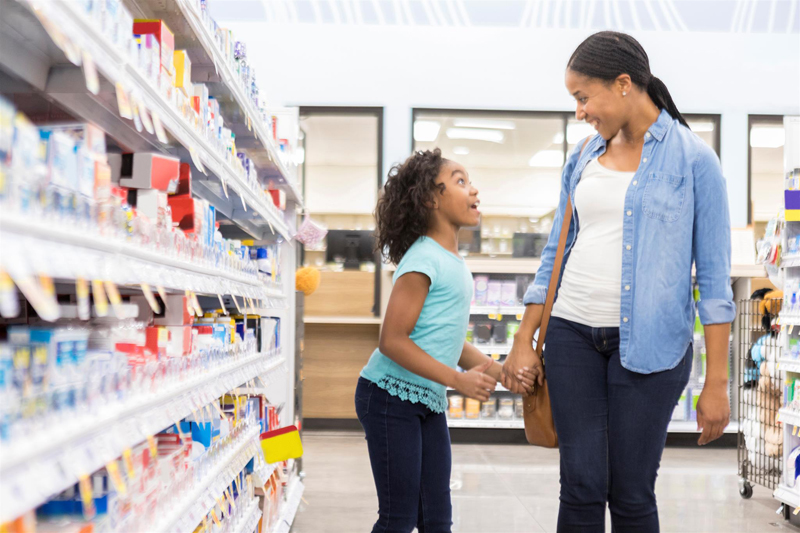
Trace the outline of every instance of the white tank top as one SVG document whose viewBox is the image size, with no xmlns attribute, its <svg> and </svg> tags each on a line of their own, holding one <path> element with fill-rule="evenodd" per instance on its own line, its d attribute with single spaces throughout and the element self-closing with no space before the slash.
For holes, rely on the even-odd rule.
<svg viewBox="0 0 800 533">
<path fill-rule="evenodd" d="M 552 314 L 557 317 L 592 327 L 619 327 L 620 319 L 622 268 L 624 204 L 626 193 L 635 172 L 622 172 L 605 169 L 596 158 L 586 165 L 576 189 L 574 201 L 580 224 L 578 235 L 565 267 L 564 273 Z"/>
</svg>

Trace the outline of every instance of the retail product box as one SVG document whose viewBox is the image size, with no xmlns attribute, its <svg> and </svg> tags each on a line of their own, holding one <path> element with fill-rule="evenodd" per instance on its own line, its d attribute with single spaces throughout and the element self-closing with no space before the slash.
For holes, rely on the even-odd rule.
<svg viewBox="0 0 800 533">
<path fill-rule="evenodd" d="M 492 306 L 497 306 L 501 305 L 502 289 L 502 282 L 498 281 L 489 281 L 488 285 L 487 298 L 487 305 Z"/>
<path fill-rule="evenodd" d="M 180 159 L 159 153 L 136 153 L 134 154 L 123 154 L 119 182 L 121 186 L 131 188 L 156 189 L 168 192 L 175 191 L 178 187 Z"/>
<path fill-rule="evenodd" d="M 470 398 L 466 398 L 466 409 L 465 411 L 466 415 L 466 419 L 476 420 L 480 418 L 481 405 L 480 401 Z"/>
<path fill-rule="evenodd" d="M 684 390 L 678 401 L 678 402 L 674 408 L 671 420 L 676 421 L 684 421 L 689 420 L 689 405 L 687 399 L 687 394 L 688 390 Z"/>
<path fill-rule="evenodd" d="M 169 339 L 169 331 L 163 327 L 154 326 L 145 328 L 145 333 L 146 339 L 145 344 L 145 348 L 153 354 L 157 354 L 159 358 L 166 356 Z"/>
<path fill-rule="evenodd" d="M 137 212 L 145 216 L 154 223 L 158 222 L 159 212 L 163 213 L 168 205 L 167 196 L 165 192 L 154 189 L 131 189 L 129 193 L 129 203 L 136 208 Z"/>
<path fill-rule="evenodd" d="M 477 344 L 487 344 L 491 341 L 492 335 L 492 324 L 489 322 L 480 322 L 475 325 L 474 337 Z"/>
<path fill-rule="evenodd" d="M 503 281 L 501 289 L 501 305 L 506 306 L 513 306 L 517 304 L 517 289 L 515 281 Z"/>
<path fill-rule="evenodd" d="M 138 66 L 144 75 L 151 80 L 157 80 L 161 65 L 161 47 L 155 35 L 151 34 L 145 34 L 141 35 L 135 35 L 135 40 L 138 51 Z"/>
<path fill-rule="evenodd" d="M 464 412 L 464 397 L 459 395 L 451 395 L 448 397 L 449 407 L 449 417 L 455 419 L 459 419 L 463 418 Z"/>
<path fill-rule="evenodd" d="M 162 66 L 159 70 L 158 85 L 159 90 L 164 99 L 173 107 L 177 107 L 175 96 L 176 91 L 175 87 L 176 79 L 175 71 L 170 71 Z"/>
<path fill-rule="evenodd" d="M 181 163 L 180 168 L 179 179 L 177 187 L 173 195 L 176 196 L 191 196 L 192 192 L 192 180 L 191 165 L 187 163 Z"/>
<path fill-rule="evenodd" d="M 168 294 L 162 313 L 154 318 L 154 324 L 158 326 L 176 326 L 191 325 L 193 322 L 193 316 L 189 311 L 189 300 L 185 295 L 175 294 Z"/>
<path fill-rule="evenodd" d="M 526 292 L 533 279 L 533 277 L 529 275 L 517 275 L 516 278 L 517 293 L 517 297 L 518 305 L 521 305 L 523 303 Z"/>
<path fill-rule="evenodd" d="M 170 72 L 174 72 L 173 59 L 175 47 L 173 34 L 162 20 L 136 19 L 133 25 L 133 33 L 139 35 L 153 35 L 157 40 L 160 46 L 160 66 L 167 69 Z"/>
<path fill-rule="evenodd" d="M 111 153 L 107 155 L 107 160 L 110 170 L 110 182 L 118 186 L 121 176 L 122 158 L 122 154 Z"/>
<path fill-rule="evenodd" d="M 186 95 L 189 96 L 192 89 L 191 76 L 191 62 L 186 50 L 174 50 L 173 63 L 176 77 L 175 80 L 175 87 Z"/>
<path fill-rule="evenodd" d="M 169 337 L 167 349 L 167 354 L 170 356 L 182 356 L 191 354 L 192 348 L 192 340 L 193 330 L 192 326 L 187 325 L 183 326 L 166 326 L 166 328 L 169 333 Z"/>
<path fill-rule="evenodd" d="M 475 288 L 474 295 L 474 302 L 476 306 L 486 306 L 488 299 L 488 288 L 489 280 L 488 276 L 475 276 L 474 279 Z"/>
<path fill-rule="evenodd" d="M 493 325 L 492 334 L 492 340 L 497 344 L 504 344 L 507 340 L 507 324 L 503 322 L 497 322 Z"/>
<path fill-rule="evenodd" d="M 282 211 L 286 209 L 286 196 L 285 191 L 281 190 L 274 189 L 270 189 L 269 193 L 272 198 L 273 202 L 278 209 Z"/>
<path fill-rule="evenodd" d="M 199 235 L 203 229 L 203 223 L 204 215 L 201 201 L 190 196 L 172 196 L 167 199 L 171 209 L 173 222 L 178 223 L 180 229 L 187 233 L 195 233 Z"/>
</svg>

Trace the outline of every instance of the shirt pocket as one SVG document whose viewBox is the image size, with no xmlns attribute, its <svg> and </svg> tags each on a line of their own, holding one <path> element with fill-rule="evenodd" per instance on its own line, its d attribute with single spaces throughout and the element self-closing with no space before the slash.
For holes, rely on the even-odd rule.
<svg viewBox="0 0 800 533">
<path fill-rule="evenodd" d="M 680 217 L 685 200 L 686 188 L 686 177 L 659 172 L 651 172 L 645 188 L 642 205 L 644 214 L 651 218 L 674 223 Z"/>
</svg>

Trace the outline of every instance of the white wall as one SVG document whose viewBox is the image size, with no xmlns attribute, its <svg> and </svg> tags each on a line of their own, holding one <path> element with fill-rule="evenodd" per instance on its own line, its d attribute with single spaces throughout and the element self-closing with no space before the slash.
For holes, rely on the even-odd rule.
<svg viewBox="0 0 800 533">
<path fill-rule="evenodd" d="M 562 85 L 565 65 L 574 48 L 588 35 L 588 31 L 521 28 L 335 25 L 246 23 L 227 23 L 238 39 L 246 42 L 265 98 L 272 105 L 384 106 L 384 169 L 408 156 L 411 149 L 411 109 L 415 107 L 482 109 L 573 110 L 573 102 Z M 648 52 L 653 73 L 665 82 L 682 112 L 722 114 L 722 164 L 729 183 L 733 227 L 745 226 L 747 217 L 747 114 L 800 114 L 800 34 L 758 34 L 649 31 L 635 34 Z"/>
<path fill-rule="evenodd" d="M 310 213 L 317 213 L 370 214 L 374 211 L 377 200 L 376 181 L 376 166 L 306 166 L 306 193 L 305 204 Z"/>
</svg>

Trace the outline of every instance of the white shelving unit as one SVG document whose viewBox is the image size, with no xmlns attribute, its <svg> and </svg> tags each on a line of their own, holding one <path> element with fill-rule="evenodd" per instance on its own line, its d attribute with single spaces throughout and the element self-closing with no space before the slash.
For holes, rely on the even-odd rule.
<svg viewBox="0 0 800 533">
<path fill-rule="evenodd" d="M 287 488 L 285 503 L 281 512 L 280 516 L 271 533 L 288 533 L 290 530 L 297 512 L 305 487 L 303 483 L 300 479 L 294 478 L 290 483 Z"/>
<path fill-rule="evenodd" d="M 294 276 L 296 256 L 292 239 L 297 210 L 304 204 L 293 165 L 283 156 L 263 118 L 217 45 L 216 41 L 193 0 L 123 0 L 124 5 L 138 18 L 168 18 L 176 39 L 191 48 L 193 64 L 218 74 L 208 78 L 209 93 L 222 103 L 226 126 L 236 134 L 237 144 L 254 161 L 260 178 L 268 178 L 287 193 L 287 210 L 282 213 L 264 191 L 246 181 L 235 159 L 193 127 L 139 68 L 102 32 L 102 25 L 82 12 L 85 3 L 68 0 L 0 0 L 0 90 L 13 79 L 12 92 L 26 92 L 48 106 L 54 103 L 78 121 L 93 122 L 124 151 L 171 154 L 192 165 L 193 194 L 214 206 L 222 223 L 260 243 L 281 244 L 283 281 L 277 284 L 262 275 L 248 274 L 205 260 L 188 260 L 169 250 L 145 247 L 129 240 L 116 239 L 45 216 L 25 216 L 0 208 L 0 270 L 50 276 L 56 283 L 99 279 L 135 292 L 144 284 L 180 293 L 186 291 L 209 296 L 232 296 L 254 300 L 249 312 L 280 319 L 279 350 L 230 356 L 225 364 L 208 367 L 201 373 L 159 386 L 155 392 L 134 394 L 119 402 L 98 406 L 94 412 L 61 417 L 44 430 L 34 427 L 23 446 L 0 444 L 0 524 L 23 515 L 146 441 L 150 437 L 204 408 L 232 390 L 242 391 L 257 378 L 272 404 L 282 405 L 282 425 L 294 424 L 295 316 Z M 223 491 L 251 459 L 260 457 L 254 475 L 269 480 L 278 466 L 265 464 L 258 443 L 259 427 L 253 426 L 229 447 L 216 449 L 213 469 L 196 476 L 189 489 L 146 530 L 157 532 L 193 531 Z M 164 130 L 165 136 L 147 132 L 120 114 L 116 89 L 136 100 Z M 290 472 L 289 486 L 276 531 L 288 531 L 298 507 L 304 487 L 297 472 Z M 232 532 L 251 533 L 262 515 L 257 499 L 241 501 Z M 98 74 L 99 92 L 91 94 L 84 73 L 94 66 Z"/>
<path fill-rule="evenodd" d="M 790 358 L 790 338 L 797 338 L 797 328 L 800 324 L 800 315 L 789 308 L 793 298 L 788 295 L 795 293 L 794 283 L 800 276 L 800 254 L 786 254 L 781 259 L 780 266 L 784 274 L 785 285 L 784 290 L 785 298 L 782 312 L 778 320 L 781 327 L 781 339 L 784 351 L 777 365 L 785 384 L 790 379 L 800 379 L 800 361 Z M 797 431 L 800 427 L 800 412 L 797 408 L 797 400 L 791 403 L 784 396 L 783 401 L 784 407 L 779 411 L 778 420 L 783 426 L 783 471 L 780 484 L 773 493 L 774 498 L 794 509 L 795 515 L 800 507 L 800 487 L 791 488 L 786 477 L 790 454 L 800 445 L 800 436 Z M 800 152 L 797 148 L 800 144 L 800 117 L 784 117 L 785 138 L 784 153 L 784 171 L 787 175 L 800 168 Z M 788 239 L 800 235 L 800 222 L 791 221 L 787 212 L 785 227 L 781 233 L 782 250 L 789 250 Z M 788 518 L 788 512 L 783 514 Z"/>
</svg>

